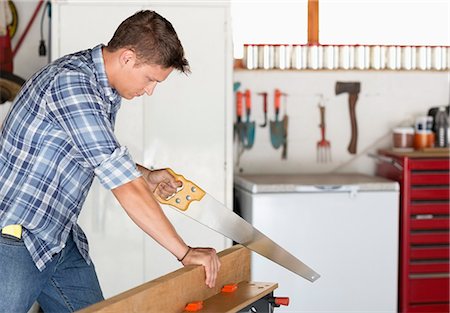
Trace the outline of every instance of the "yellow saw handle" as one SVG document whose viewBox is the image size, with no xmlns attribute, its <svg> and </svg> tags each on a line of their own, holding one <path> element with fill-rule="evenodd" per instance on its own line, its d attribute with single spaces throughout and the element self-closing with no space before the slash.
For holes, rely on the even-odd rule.
<svg viewBox="0 0 450 313">
<path fill-rule="evenodd" d="M 156 193 L 156 199 L 162 204 L 167 204 L 177 208 L 178 210 L 186 211 L 191 202 L 195 200 L 200 201 L 203 197 L 205 195 L 205 191 L 203 190 L 194 183 L 188 180 L 183 176 L 176 173 L 171 169 L 167 167 L 167 171 L 178 181 L 182 181 L 182 187 L 174 194 L 165 200 Z"/>
</svg>

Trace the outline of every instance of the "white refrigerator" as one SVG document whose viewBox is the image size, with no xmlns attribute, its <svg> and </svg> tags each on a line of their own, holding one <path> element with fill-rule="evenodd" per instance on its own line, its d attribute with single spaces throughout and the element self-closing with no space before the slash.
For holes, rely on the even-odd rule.
<svg viewBox="0 0 450 313">
<path fill-rule="evenodd" d="M 321 275 L 319 279 L 312 283 L 253 252 L 251 261 L 252 281 L 278 282 L 277 295 L 290 297 L 290 306 L 277 308 L 279 312 L 397 312 L 398 241 L 399 229 L 399 188 L 398 183 L 377 177 L 355 174 L 341 174 L 337 175 L 245 175 L 235 176 L 235 211 L 240 214 L 257 228 Z"/>
</svg>

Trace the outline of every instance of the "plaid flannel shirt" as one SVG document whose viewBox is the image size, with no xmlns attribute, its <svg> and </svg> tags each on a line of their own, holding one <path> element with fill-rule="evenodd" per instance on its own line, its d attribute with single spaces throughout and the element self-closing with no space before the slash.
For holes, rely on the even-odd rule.
<svg viewBox="0 0 450 313">
<path fill-rule="evenodd" d="M 26 246 L 39 270 L 43 270 L 54 254 L 61 251 L 71 231 L 78 249 L 88 263 L 90 262 L 87 239 L 77 223 L 77 219 L 95 175 L 106 189 L 112 189 L 136 178 L 141 175 L 126 148 L 121 146 L 114 134 L 114 126 L 116 114 L 120 106 L 121 98 L 117 91 L 109 86 L 102 56 L 102 44 L 94 48 L 65 56 L 46 66 L 28 80 L 18 95 L 3 124 L 0 135 L 0 228 L 10 224 L 21 224 L 24 229 L 23 238 Z"/>
</svg>

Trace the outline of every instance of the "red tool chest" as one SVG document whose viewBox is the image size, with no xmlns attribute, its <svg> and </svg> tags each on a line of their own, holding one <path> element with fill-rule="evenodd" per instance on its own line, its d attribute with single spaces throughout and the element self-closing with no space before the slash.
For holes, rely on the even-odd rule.
<svg viewBox="0 0 450 313">
<path fill-rule="evenodd" d="M 400 185 L 400 226 L 399 277 L 399 312 L 450 312 L 449 299 L 449 214 L 450 207 L 449 170 L 449 150 L 424 152 L 396 152 L 388 150 L 380 150 L 378 156 L 377 175 L 398 181 Z"/>
</svg>

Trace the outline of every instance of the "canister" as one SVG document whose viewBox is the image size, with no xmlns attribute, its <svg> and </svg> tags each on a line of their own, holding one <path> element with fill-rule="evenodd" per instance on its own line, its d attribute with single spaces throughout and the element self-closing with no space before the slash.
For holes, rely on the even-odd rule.
<svg viewBox="0 0 450 313">
<path fill-rule="evenodd" d="M 355 54 L 354 57 L 354 68 L 357 69 L 364 70 L 365 68 L 365 58 L 366 60 L 365 51 L 365 47 L 360 45 L 358 45 L 354 47 Z"/>
<path fill-rule="evenodd" d="M 436 70 L 442 70 L 442 47 L 438 46 L 433 46 L 435 47 L 430 47 L 431 51 L 431 69 Z"/>
<path fill-rule="evenodd" d="M 291 68 L 296 69 L 306 69 L 307 65 L 307 46 L 298 44 L 294 44 L 293 46 L 292 44 L 291 64 Z"/>
<path fill-rule="evenodd" d="M 354 68 L 357 69 L 363 70 L 371 68 L 370 67 L 370 47 L 365 45 L 358 45 L 354 47 L 355 51 L 354 60 Z"/>
<path fill-rule="evenodd" d="M 393 129 L 393 148 L 397 149 L 408 150 L 413 150 L 414 140 L 414 134 L 415 132 L 413 127 L 397 127 Z"/>
<path fill-rule="evenodd" d="M 442 70 L 450 69 L 450 67 L 448 67 L 448 63 L 447 59 L 448 55 L 447 55 L 449 47 L 443 46 L 441 55 L 442 59 L 441 60 Z"/>
<path fill-rule="evenodd" d="M 248 44 L 244 44 L 244 55 L 243 59 L 244 65 L 247 69 L 256 69 L 258 66 L 258 46 L 256 45 Z"/>
<path fill-rule="evenodd" d="M 412 53 L 413 48 L 410 46 L 402 46 L 401 48 L 400 46 L 401 60 L 401 69 L 404 70 L 410 70 L 413 68 L 412 63 L 413 58 Z"/>
<path fill-rule="evenodd" d="M 339 68 L 342 69 L 351 69 L 353 68 L 354 58 L 354 50 L 353 46 L 343 45 L 339 47 Z"/>
<path fill-rule="evenodd" d="M 425 46 L 419 46 L 415 48 L 416 52 L 416 57 L 415 68 L 419 70 L 426 70 L 427 68 L 427 50 Z"/>
<path fill-rule="evenodd" d="M 258 45 L 258 68 L 263 69 L 273 69 L 274 67 L 274 45 L 263 44 L 262 45 Z"/>
<path fill-rule="evenodd" d="M 370 48 L 370 68 L 373 69 L 378 70 L 382 68 L 381 63 L 381 46 L 377 45 L 372 45 Z"/>
<path fill-rule="evenodd" d="M 387 67 L 387 46 L 381 46 L 380 49 L 380 62 L 381 68 L 379 69 L 386 69 Z"/>
<path fill-rule="evenodd" d="M 450 69 L 450 48 L 448 45 L 446 49 L 447 51 L 447 59 L 446 57 L 447 61 L 447 69 Z"/>
<path fill-rule="evenodd" d="M 310 69 L 318 69 L 320 68 L 320 64 L 319 60 L 321 60 L 321 54 L 320 52 L 322 47 L 319 47 L 319 45 L 309 45 L 308 48 L 307 68 Z"/>
<path fill-rule="evenodd" d="M 389 46 L 387 47 L 386 56 L 386 65 L 387 69 L 394 70 L 398 69 L 397 65 L 398 65 L 397 57 L 398 51 L 397 46 Z"/>
<path fill-rule="evenodd" d="M 432 47 L 430 46 L 425 47 L 426 49 L 426 70 L 430 70 L 432 67 Z"/>
<path fill-rule="evenodd" d="M 414 138 L 414 149 L 421 150 L 426 148 L 430 148 L 434 146 L 434 134 L 431 129 L 433 120 L 431 116 L 421 116 L 416 118 Z"/>
<path fill-rule="evenodd" d="M 339 47 L 331 45 L 324 45 L 323 48 L 323 68 L 326 69 L 334 69 L 338 68 L 339 60 Z"/>
<path fill-rule="evenodd" d="M 279 69 L 289 69 L 291 66 L 291 46 L 286 44 L 281 44 L 279 45 L 274 45 L 274 57 L 275 59 L 274 64 L 274 68 Z"/>
</svg>

